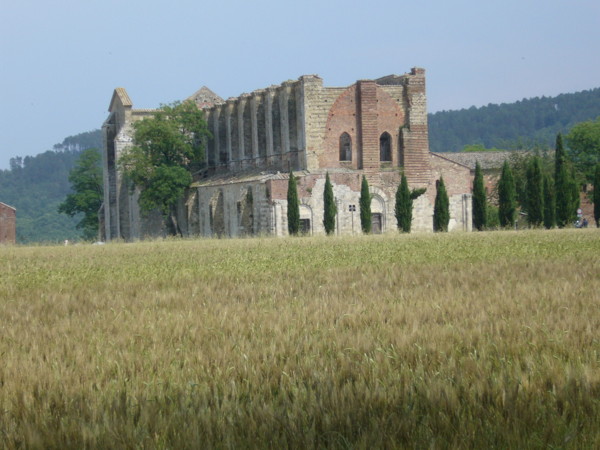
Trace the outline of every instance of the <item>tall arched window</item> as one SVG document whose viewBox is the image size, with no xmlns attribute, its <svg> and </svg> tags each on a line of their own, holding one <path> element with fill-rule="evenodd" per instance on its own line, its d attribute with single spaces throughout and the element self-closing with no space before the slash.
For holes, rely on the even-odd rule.
<svg viewBox="0 0 600 450">
<path fill-rule="evenodd" d="M 385 162 L 392 161 L 391 146 L 391 137 L 388 132 L 384 132 L 380 138 L 380 161 Z"/>
<path fill-rule="evenodd" d="M 352 161 L 352 147 L 351 138 L 348 133 L 344 132 L 340 137 L 339 144 L 339 161 Z"/>
</svg>

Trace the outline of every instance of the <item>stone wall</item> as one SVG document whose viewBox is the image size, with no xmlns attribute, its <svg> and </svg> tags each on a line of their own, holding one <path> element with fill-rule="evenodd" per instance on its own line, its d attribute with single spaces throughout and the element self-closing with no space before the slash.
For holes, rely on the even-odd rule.
<svg viewBox="0 0 600 450">
<path fill-rule="evenodd" d="M 237 172 L 250 168 L 277 170 L 301 169 L 305 166 L 304 147 L 302 81 L 287 81 L 278 86 L 255 90 L 250 94 L 243 94 L 236 98 L 230 98 L 225 102 L 215 104 L 205 109 L 206 119 L 213 137 L 208 141 L 207 156 L 210 173 L 221 172 Z"/>
</svg>

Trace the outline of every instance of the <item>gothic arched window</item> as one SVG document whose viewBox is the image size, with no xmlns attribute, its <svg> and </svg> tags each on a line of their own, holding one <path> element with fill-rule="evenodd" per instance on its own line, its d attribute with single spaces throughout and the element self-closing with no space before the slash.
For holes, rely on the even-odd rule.
<svg viewBox="0 0 600 450">
<path fill-rule="evenodd" d="M 380 136 L 380 161 L 385 162 L 392 161 L 391 144 L 391 137 L 389 133 L 385 132 Z"/>
<path fill-rule="evenodd" d="M 340 137 L 339 144 L 339 161 L 352 161 L 352 145 L 351 138 L 348 133 L 344 132 Z"/>
</svg>

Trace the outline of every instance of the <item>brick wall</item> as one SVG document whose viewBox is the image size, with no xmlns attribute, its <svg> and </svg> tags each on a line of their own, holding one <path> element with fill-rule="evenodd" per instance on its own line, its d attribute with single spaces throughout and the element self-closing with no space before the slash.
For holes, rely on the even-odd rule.
<svg viewBox="0 0 600 450">
<path fill-rule="evenodd" d="M 13 208 L 3 203 L 0 203 L 0 244 L 16 244 L 16 210 Z"/>
</svg>

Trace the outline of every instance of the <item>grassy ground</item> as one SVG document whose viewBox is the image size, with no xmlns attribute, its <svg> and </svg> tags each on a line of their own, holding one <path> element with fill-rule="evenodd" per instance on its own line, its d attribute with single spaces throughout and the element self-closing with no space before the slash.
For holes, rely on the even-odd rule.
<svg viewBox="0 0 600 450">
<path fill-rule="evenodd" d="M 399 235 L 329 238 L 167 241 L 93 246 L 0 248 L 0 445 L 9 448 L 198 448 L 402 447 L 417 448 L 600 448 L 600 233 L 595 229 L 430 235 Z"/>
</svg>

